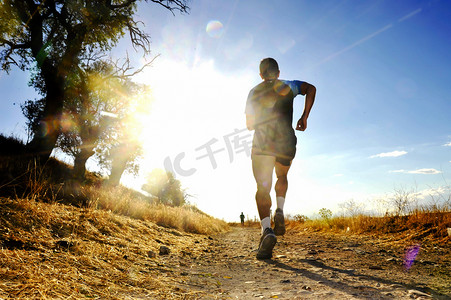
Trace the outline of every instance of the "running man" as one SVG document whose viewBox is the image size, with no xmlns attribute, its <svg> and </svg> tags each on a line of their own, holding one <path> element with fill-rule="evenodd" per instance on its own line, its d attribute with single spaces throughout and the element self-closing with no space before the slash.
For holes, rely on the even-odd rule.
<svg viewBox="0 0 451 300">
<path fill-rule="evenodd" d="M 256 201 L 259 214 L 261 220 L 262 234 L 256 259 L 271 259 L 273 249 L 277 241 L 276 235 L 283 235 L 285 231 L 285 226 L 283 210 L 288 184 L 287 175 L 296 151 L 297 140 L 292 126 L 293 112 L 293 99 L 300 94 L 306 96 L 304 110 L 301 118 L 297 121 L 296 130 L 304 131 L 307 127 L 307 120 L 315 99 L 316 87 L 304 81 L 297 81 L 279 80 L 280 71 L 277 62 L 272 58 L 264 58 L 260 64 L 260 75 L 263 81 L 251 90 L 247 99 L 245 112 L 247 128 L 254 131 L 252 151 L 252 169 L 257 184 Z M 272 203 L 270 195 L 274 168 L 277 176 L 275 187 L 277 207 L 274 217 L 274 231 L 271 227 L 270 211 Z"/>
</svg>

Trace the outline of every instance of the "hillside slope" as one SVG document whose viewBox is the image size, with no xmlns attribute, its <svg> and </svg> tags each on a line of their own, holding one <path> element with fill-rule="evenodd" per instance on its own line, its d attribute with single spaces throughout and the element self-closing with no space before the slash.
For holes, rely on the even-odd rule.
<svg viewBox="0 0 451 300">
<path fill-rule="evenodd" d="M 0 198 L 0 282 L 0 299 L 49 298 L 65 298 L 137 299 L 135 298 L 162 299 L 183 298 L 184 293 L 179 290 L 174 282 L 173 270 L 166 267 L 163 259 L 175 256 L 189 256 L 195 258 L 201 256 L 211 238 L 205 235 L 188 233 L 160 226 L 148 221 L 138 220 L 101 210 L 84 209 L 58 204 L 49 204 L 26 200 L 12 200 Z"/>
</svg>

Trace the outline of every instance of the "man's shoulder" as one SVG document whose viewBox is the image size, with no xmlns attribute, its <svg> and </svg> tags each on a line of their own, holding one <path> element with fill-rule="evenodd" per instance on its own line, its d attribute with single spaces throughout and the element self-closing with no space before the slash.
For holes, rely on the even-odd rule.
<svg viewBox="0 0 451 300">
<path fill-rule="evenodd" d="M 301 94 L 301 86 L 304 82 L 305 81 L 295 80 L 281 80 L 284 84 L 290 87 L 290 88 L 293 92 L 294 96 Z"/>
<path fill-rule="evenodd" d="M 262 82 L 252 88 L 249 93 L 249 97 L 255 97 L 259 95 L 263 92 L 268 89 L 267 84 L 268 83 Z"/>
<path fill-rule="evenodd" d="M 298 86 L 302 85 L 303 82 L 304 84 L 304 81 L 298 80 L 279 80 L 281 81 L 285 84 L 289 86 Z"/>
<path fill-rule="evenodd" d="M 263 81 L 253 87 L 251 90 L 253 90 L 253 91 L 265 89 L 267 86 L 267 82 Z"/>
</svg>

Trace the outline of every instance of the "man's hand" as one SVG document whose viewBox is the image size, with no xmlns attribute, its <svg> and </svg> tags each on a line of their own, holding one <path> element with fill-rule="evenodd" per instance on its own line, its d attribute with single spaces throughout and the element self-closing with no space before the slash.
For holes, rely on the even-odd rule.
<svg viewBox="0 0 451 300">
<path fill-rule="evenodd" d="M 296 130 L 303 131 L 305 131 L 307 127 L 307 118 L 303 115 L 298 121 L 297 123 Z"/>
<path fill-rule="evenodd" d="M 307 119 L 309 115 L 311 109 L 315 100 L 316 92 L 316 87 L 308 83 L 304 82 L 301 86 L 301 93 L 302 95 L 306 95 L 305 100 L 304 112 L 303 113 L 301 117 L 298 121 L 297 123 L 296 130 L 303 131 L 305 131 L 307 127 Z"/>
</svg>

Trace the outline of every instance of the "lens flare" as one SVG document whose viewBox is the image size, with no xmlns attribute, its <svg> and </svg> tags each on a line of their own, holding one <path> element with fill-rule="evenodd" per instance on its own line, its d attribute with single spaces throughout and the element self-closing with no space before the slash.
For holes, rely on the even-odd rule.
<svg viewBox="0 0 451 300">
<path fill-rule="evenodd" d="M 41 133 L 42 136 L 47 136 L 50 132 L 50 126 L 48 122 L 43 122 L 45 121 L 41 122 L 41 128 L 42 128 L 40 133 Z"/>
<path fill-rule="evenodd" d="M 209 36 L 214 38 L 218 38 L 222 35 L 223 31 L 223 25 L 220 21 L 214 20 L 210 21 L 209 21 L 206 27 L 206 31 Z"/>
<path fill-rule="evenodd" d="M 408 247 L 405 254 L 403 264 L 405 270 L 408 271 L 412 266 L 418 254 L 420 249 L 420 245 L 419 244 L 415 244 L 415 245 Z"/>
<path fill-rule="evenodd" d="M 58 120 L 54 119 L 53 120 L 47 121 L 41 121 L 41 133 L 40 131 L 41 136 L 46 136 L 52 133 L 59 128 L 60 124 Z"/>
<path fill-rule="evenodd" d="M 68 113 L 64 113 L 61 118 L 60 123 L 61 128 L 63 132 L 67 132 L 71 130 L 75 125 L 71 117 Z"/>
</svg>

